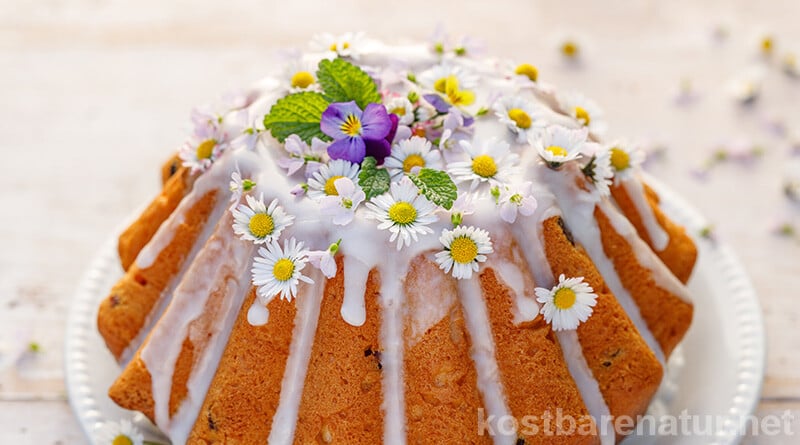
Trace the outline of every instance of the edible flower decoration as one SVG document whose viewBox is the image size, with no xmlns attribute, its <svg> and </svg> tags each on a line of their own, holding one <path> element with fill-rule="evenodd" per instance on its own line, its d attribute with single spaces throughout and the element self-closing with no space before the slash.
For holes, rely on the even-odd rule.
<svg viewBox="0 0 800 445">
<path fill-rule="evenodd" d="M 577 92 L 572 92 L 557 96 L 558 100 L 559 106 L 563 112 L 575 119 L 580 125 L 589 129 L 592 133 L 601 134 L 605 132 L 606 128 L 606 124 L 604 120 L 604 112 L 594 101 Z"/>
<path fill-rule="evenodd" d="M 525 216 L 529 216 L 533 214 L 537 207 L 537 202 L 531 193 L 532 183 L 527 181 L 513 188 L 505 187 L 497 192 L 497 201 L 500 208 L 500 215 L 503 220 L 509 223 L 515 223 L 518 214 Z"/>
<path fill-rule="evenodd" d="M 332 243 L 325 251 L 311 251 L 308 255 L 308 260 L 313 266 L 317 268 L 328 278 L 334 277 L 337 273 L 337 269 L 338 269 L 335 257 L 338 251 L 342 240 L 340 238 L 336 243 Z"/>
<path fill-rule="evenodd" d="M 99 439 L 99 443 L 109 445 L 143 445 L 144 441 L 143 435 L 128 419 L 122 419 L 118 421 L 109 421 L 103 424 L 97 433 L 97 438 Z"/>
<path fill-rule="evenodd" d="M 263 194 L 257 199 L 250 195 L 246 195 L 246 204 L 241 204 L 233 210 L 234 223 L 233 230 L 243 240 L 251 241 L 257 244 L 268 243 L 278 239 L 282 231 L 293 223 L 294 217 L 286 214 L 282 207 L 278 205 L 278 199 L 273 199 L 268 207 L 264 204 Z"/>
<path fill-rule="evenodd" d="M 495 103 L 494 110 L 498 119 L 508 127 L 510 131 L 516 135 L 516 139 L 518 143 L 527 143 L 528 139 L 547 125 L 547 123 L 543 118 L 541 110 L 530 102 L 521 97 L 515 96 L 509 96 L 501 99 Z"/>
<path fill-rule="evenodd" d="M 357 208 L 364 200 L 366 195 L 363 190 L 348 177 L 340 177 L 333 182 L 334 186 L 336 190 L 336 194 L 322 197 L 320 201 L 320 214 L 332 217 L 331 222 L 336 225 L 348 225 L 353 219 Z"/>
<path fill-rule="evenodd" d="M 561 126 L 554 125 L 547 128 L 543 133 L 541 138 L 531 139 L 530 142 L 537 150 L 540 156 L 550 168 L 557 169 L 563 164 L 581 157 L 582 153 L 588 134 L 588 130 L 584 129 L 578 130 L 571 130 Z"/>
<path fill-rule="evenodd" d="M 451 230 L 444 229 L 439 240 L 445 249 L 435 254 L 436 262 L 445 273 L 451 273 L 456 279 L 471 279 L 473 272 L 479 271 L 479 264 L 485 262 L 488 254 L 493 252 L 491 240 L 487 231 L 471 226 L 467 227 L 460 225 Z"/>
<path fill-rule="evenodd" d="M 544 316 L 546 323 L 551 324 L 553 331 L 574 330 L 582 323 L 588 320 L 596 303 L 597 296 L 591 286 L 585 282 L 583 277 L 566 278 L 564 274 L 560 274 L 558 283 L 552 289 L 536 288 L 535 292 L 538 302 L 542 304 L 540 312 Z"/>
<path fill-rule="evenodd" d="M 476 146 L 467 141 L 462 141 L 460 145 L 469 156 L 470 160 L 448 163 L 448 170 L 456 183 L 471 182 L 470 190 L 474 191 L 481 183 L 489 182 L 495 185 L 500 185 L 505 183 L 513 172 L 513 168 L 519 162 L 519 155 L 510 151 L 510 147 L 508 143 L 495 138 L 491 138 L 480 146 Z"/>
<path fill-rule="evenodd" d="M 371 156 L 382 162 L 390 153 L 390 142 L 387 138 L 396 122 L 392 121 L 384 106 L 379 104 L 368 104 L 363 111 L 354 101 L 344 103 L 334 103 L 329 105 L 322 115 L 320 125 L 322 132 L 335 140 L 328 148 L 328 155 L 333 159 L 342 159 L 355 163 L 359 163 L 367 156 Z"/>
<path fill-rule="evenodd" d="M 276 240 L 271 241 L 268 246 L 259 248 L 251 271 L 254 285 L 258 287 L 259 301 L 266 306 L 274 297 L 279 295 L 283 299 L 290 301 L 297 295 L 297 288 L 300 282 L 313 283 L 312 279 L 301 273 L 308 261 L 308 250 L 304 248 L 304 244 L 293 237 L 284 241 L 283 249 Z"/>
<path fill-rule="evenodd" d="M 591 157 L 589 161 L 582 169 L 582 171 L 586 177 L 595 187 L 601 196 L 606 196 L 610 195 L 610 191 L 609 187 L 612 183 L 611 179 L 615 176 L 610 163 L 611 151 L 607 149 L 600 149 L 595 155 Z"/>
<path fill-rule="evenodd" d="M 404 245 L 411 245 L 412 240 L 417 241 L 419 235 L 433 233 L 432 229 L 427 226 L 435 222 L 437 218 L 434 213 L 437 207 L 424 196 L 420 194 L 419 190 L 409 178 L 404 178 L 399 182 L 390 184 L 390 192 L 373 198 L 366 205 L 370 212 L 367 216 L 380 222 L 377 229 L 384 230 L 388 229 L 391 234 L 389 242 L 397 241 L 397 250 L 401 250 Z"/>
<path fill-rule="evenodd" d="M 611 144 L 607 149 L 610 168 L 613 172 L 614 180 L 622 180 L 631 176 L 645 160 L 645 155 L 643 151 L 628 144 L 621 142 L 616 142 Z"/>
</svg>

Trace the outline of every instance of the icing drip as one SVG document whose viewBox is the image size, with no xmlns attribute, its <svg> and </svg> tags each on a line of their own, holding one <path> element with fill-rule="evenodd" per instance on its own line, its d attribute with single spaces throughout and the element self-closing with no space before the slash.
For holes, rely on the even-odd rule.
<svg viewBox="0 0 800 445">
<path fill-rule="evenodd" d="M 589 413 L 598 424 L 603 419 L 610 419 L 610 411 L 599 388 L 598 384 L 584 357 L 576 331 L 560 331 L 555 333 L 563 352 L 568 369 L 575 382 Z M 552 287 L 555 281 L 545 254 L 540 229 L 542 222 L 552 217 L 560 214 L 552 195 L 540 191 L 539 196 L 544 205 L 540 203 L 540 207 L 534 215 L 536 225 L 514 225 L 514 233 L 518 240 L 524 240 L 526 248 L 522 250 L 532 272 L 539 287 Z M 598 425 L 602 445 L 611 445 L 615 443 L 615 432 L 613 427 Z"/>
<path fill-rule="evenodd" d="M 662 288 L 675 295 L 687 302 L 691 302 L 691 297 L 685 285 L 679 281 L 669 269 L 653 252 L 649 247 L 638 235 L 635 229 L 628 219 L 623 216 L 609 201 L 603 201 L 597 204 L 599 207 L 608 218 L 615 230 L 626 239 L 633 249 L 638 262 L 644 267 L 651 271 L 654 280 L 657 286 Z"/>
<path fill-rule="evenodd" d="M 179 284 L 179 278 L 184 276 L 191 265 L 193 260 L 214 231 L 217 223 L 226 211 L 228 204 L 224 197 L 228 195 L 228 190 L 220 188 L 220 184 L 226 185 L 233 168 L 232 161 L 228 158 L 223 161 L 216 163 L 205 173 L 196 180 L 190 193 L 181 201 L 176 209 L 159 228 L 151 240 L 140 252 L 135 261 L 136 266 L 143 269 L 150 267 L 161 252 L 172 240 L 175 232 L 180 225 L 184 223 L 185 214 L 193 207 L 195 203 L 208 193 L 214 190 L 218 191 L 217 200 L 212 211 L 186 257 L 179 272 L 172 277 L 162 294 L 148 316 L 144 325 L 120 356 L 120 363 L 124 365 L 130 361 L 171 301 L 173 293 Z"/>
<path fill-rule="evenodd" d="M 533 294 L 533 288 L 526 285 L 523 272 L 518 264 L 510 261 L 500 259 L 491 261 L 489 265 L 499 276 L 502 281 L 513 292 L 514 306 L 514 323 L 519 324 L 525 322 L 534 320 L 539 314 L 540 306 Z"/>
<path fill-rule="evenodd" d="M 299 407 L 302 395 L 306 374 L 317 326 L 322 298 L 324 293 L 325 283 L 324 277 L 319 273 L 314 272 L 311 276 L 315 283 L 300 287 L 300 293 L 296 299 L 297 309 L 292 336 L 292 340 L 281 386 L 280 398 L 267 443 L 275 445 L 292 443 L 297 421 Z"/>
<path fill-rule="evenodd" d="M 562 349 L 568 368 L 582 397 L 587 409 L 597 424 L 601 445 L 614 445 L 616 441 L 614 428 L 611 419 L 610 410 L 605 402 L 597 382 L 587 364 L 578 337 L 576 330 L 555 332 Z"/>
<path fill-rule="evenodd" d="M 146 344 L 142 347 L 140 355 L 151 376 L 155 418 L 156 423 L 176 444 L 185 442 L 211 380 L 244 294 L 249 287 L 249 275 L 243 274 L 251 260 L 254 249 L 252 244 L 239 241 L 230 229 L 232 218 L 228 213 L 217 225 L 214 233 L 196 257 L 187 273 L 192 276 L 193 280 L 183 280 L 176 289 L 170 305 L 152 331 Z M 183 341 L 188 335 L 191 340 L 207 343 L 207 348 L 195 348 L 195 362 L 202 365 L 193 367 L 192 377 L 187 384 L 189 392 L 180 410 L 170 419 L 169 407 L 174 371 L 183 346 Z M 218 292 L 222 294 L 219 310 L 214 313 L 207 312 L 207 304 L 210 297 Z M 194 332 L 194 323 L 203 319 L 211 317 L 211 325 L 207 330 L 201 321 L 202 334 Z"/>
<path fill-rule="evenodd" d="M 451 308 L 457 303 L 454 280 L 439 269 L 431 254 L 418 257 L 412 260 L 417 267 L 413 280 L 407 280 L 405 284 L 406 299 L 404 307 L 406 318 L 405 344 L 409 348 L 413 347 L 425 334 L 428 330 L 441 320 L 449 315 Z"/>
<path fill-rule="evenodd" d="M 362 326 L 366 320 L 366 314 L 364 297 L 366 289 L 366 284 L 370 271 L 372 267 L 367 265 L 354 255 L 349 255 L 344 257 L 344 267 L 345 271 L 344 278 L 344 294 L 341 314 L 344 320 L 348 323 L 355 326 Z"/>
<path fill-rule="evenodd" d="M 608 205 L 603 209 L 603 200 L 596 194 L 579 189 L 574 182 L 580 173 L 576 165 L 569 164 L 562 167 L 562 171 L 554 171 L 540 164 L 538 168 L 544 180 L 556 197 L 565 219 L 577 241 L 582 245 L 592 260 L 608 286 L 635 326 L 644 340 L 654 353 L 662 365 L 665 363 L 663 351 L 642 317 L 639 309 L 627 289 L 623 286 L 612 262 L 605 253 L 602 244 L 600 230 L 594 216 L 595 207 L 599 205 L 607 216 L 617 218 L 623 218 L 617 210 Z"/>
<path fill-rule="evenodd" d="M 472 358 L 476 365 L 477 377 L 477 385 L 483 397 L 488 417 L 493 415 L 497 419 L 509 419 L 511 415 L 505 396 L 496 359 L 494 339 L 492 334 L 486 306 L 483 298 L 478 276 L 474 274 L 472 278 L 459 280 L 458 284 L 459 294 L 472 344 Z M 496 445 L 515 444 L 517 437 L 515 431 L 510 434 L 500 434 L 508 431 L 510 425 L 504 424 L 498 427 L 497 422 L 489 422 L 496 435 L 493 438 Z"/>
<path fill-rule="evenodd" d="M 669 235 L 657 221 L 652 208 L 649 204 L 646 198 L 644 188 L 639 178 L 635 177 L 629 177 L 620 181 L 635 207 L 654 249 L 659 252 L 664 250 L 667 246 L 669 242 Z"/>
<path fill-rule="evenodd" d="M 398 265 L 397 260 L 390 257 L 384 264 L 379 267 L 381 280 L 380 302 L 382 309 L 382 319 L 380 336 L 382 346 L 381 357 L 383 380 L 384 399 L 382 407 L 385 413 L 384 443 L 402 445 L 406 444 L 405 414 L 403 368 L 403 315 L 402 310 L 404 303 L 403 281 L 406 274 L 407 264 Z"/>
</svg>

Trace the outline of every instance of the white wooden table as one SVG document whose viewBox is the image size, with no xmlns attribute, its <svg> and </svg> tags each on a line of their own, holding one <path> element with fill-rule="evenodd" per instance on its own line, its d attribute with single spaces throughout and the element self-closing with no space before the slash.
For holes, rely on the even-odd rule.
<svg viewBox="0 0 800 445">
<path fill-rule="evenodd" d="M 159 0 L 0 0 L 0 280 L 0 443 L 85 443 L 66 401 L 62 366 L 65 313 L 80 276 L 94 253 L 128 214 L 158 190 L 158 165 L 183 141 L 189 108 L 261 77 L 278 47 L 304 45 L 316 31 L 365 30 L 381 39 L 425 39 L 438 21 L 455 33 L 466 33 L 485 40 L 491 53 L 538 64 L 542 79 L 581 90 L 605 106 L 612 134 L 655 141 L 666 146 L 665 159 L 650 170 L 686 197 L 714 223 L 716 237 L 734 247 L 750 273 L 762 301 L 769 339 L 767 375 L 759 414 L 789 411 L 800 418 L 800 348 L 796 328 L 800 314 L 800 242 L 770 235 L 770 224 L 785 211 L 800 228 L 800 207 L 790 208 L 780 191 L 791 140 L 800 141 L 800 83 L 770 68 L 758 103 L 747 110 L 734 104 L 722 84 L 757 62 L 757 32 L 774 34 L 779 55 L 786 50 L 800 51 L 800 3 L 790 0 L 767 2 L 672 1 L 540 2 L 459 2 L 444 6 L 429 1 L 379 2 L 338 1 L 265 2 L 260 0 L 163 2 Z M 763 145 L 766 154 L 749 168 L 731 162 L 713 170 L 705 182 L 694 181 L 688 170 L 701 164 L 715 146 L 737 137 Z M 565 64 L 555 47 L 564 36 L 574 36 L 584 51 L 580 66 Z M 683 79 L 690 79 L 700 97 L 691 107 L 674 106 L 674 96 Z M 748 438 L 750 444 L 796 444 L 796 437 Z M 720 43 L 711 37 L 718 24 L 728 29 L 729 37 Z M 791 135 L 780 137 L 767 123 L 782 122 Z M 40 346 L 37 353 L 23 352 L 31 342 Z"/>
</svg>

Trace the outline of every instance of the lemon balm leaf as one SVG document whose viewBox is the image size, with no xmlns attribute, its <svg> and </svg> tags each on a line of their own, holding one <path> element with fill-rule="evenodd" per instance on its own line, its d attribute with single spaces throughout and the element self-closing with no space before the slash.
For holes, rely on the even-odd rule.
<svg viewBox="0 0 800 445">
<path fill-rule="evenodd" d="M 331 139 L 321 131 L 320 126 L 321 115 L 330 104 L 321 93 L 313 92 L 302 92 L 289 95 L 277 101 L 271 108 L 269 113 L 264 118 L 264 125 L 276 139 L 283 143 L 291 134 L 297 134 L 305 143 L 310 143 L 314 137 L 324 140 Z"/>
<path fill-rule="evenodd" d="M 323 90 L 325 99 L 332 103 L 355 101 L 358 106 L 363 109 L 370 103 L 381 103 L 381 96 L 374 80 L 362 69 L 341 58 L 330 60 L 324 59 L 318 64 L 317 79 Z"/>
<path fill-rule="evenodd" d="M 368 200 L 375 196 L 380 195 L 389 191 L 390 185 L 390 176 L 387 170 L 378 168 L 377 163 L 374 157 L 366 157 L 361 165 L 361 170 L 359 173 L 359 185 L 363 190 Z"/>
<path fill-rule="evenodd" d="M 426 168 L 422 168 L 417 175 L 409 175 L 409 177 L 427 199 L 434 203 L 448 210 L 452 208 L 453 203 L 457 197 L 457 188 L 451 177 L 444 171 Z"/>
</svg>

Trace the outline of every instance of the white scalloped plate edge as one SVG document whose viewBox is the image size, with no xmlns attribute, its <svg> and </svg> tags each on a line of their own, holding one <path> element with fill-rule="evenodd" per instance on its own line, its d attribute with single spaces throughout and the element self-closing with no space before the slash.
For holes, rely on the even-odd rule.
<svg viewBox="0 0 800 445">
<path fill-rule="evenodd" d="M 144 430 L 147 437 L 164 440 L 141 414 L 128 412 L 115 407 L 102 389 L 100 380 L 116 373 L 118 369 L 108 353 L 97 348 L 102 345 L 95 323 L 97 306 L 121 273 L 116 252 L 116 235 L 105 243 L 93 259 L 79 285 L 69 309 L 65 341 L 65 376 L 69 402 L 87 437 L 94 445 L 97 431 L 104 422 L 126 417 L 134 421 Z M 712 284 L 724 286 L 725 296 L 733 319 L 723 318 L 723 323 L 731 323 L 727 327 L 736 333 L 734 349 L 739 353 L 734 362 L 718 364 L 720 368 L 734 367 L 735 388 L 727 401 L 718 401 L 728 408 L 725 413 L 715 413 L 722 419 L 709 437 L 692 443 L 715 445 L 735 445 L 742 439 L 741 431 L 749 415 L 753 413 L 758 403 L 764 374 L 765 354 L 765 336 L 761 311 L 755 291 L 743 267 L 731 249 L 723 244 L 697 240 L 700 251 L 699 261 L 714 266 L 712 272 L 721 273 Z M 663 210 L 677 222 L 685 226 L 690 233 L 698 233 L 706 224 L 705 219 L 679 196 L 672 192 L 659 181 L 648 175 L 647 182 L 659 193 Z M 680 375 L 669 377 L 685 378 L 685 369 L 697 364 L 687 361 L 686 366 L 669 366 L 669 371 Z M 628 445 L 653 442 L 637 439 L 624 442 Z M 696 296 L 696 314 L 701 302 Z M 658 444 L 673 442 L 658 438 Z M 684 389 L 678 384 L 677 393 Z M 686 438 L 681 438 L 681 443 L 686 443 Z"/>
</svg>

